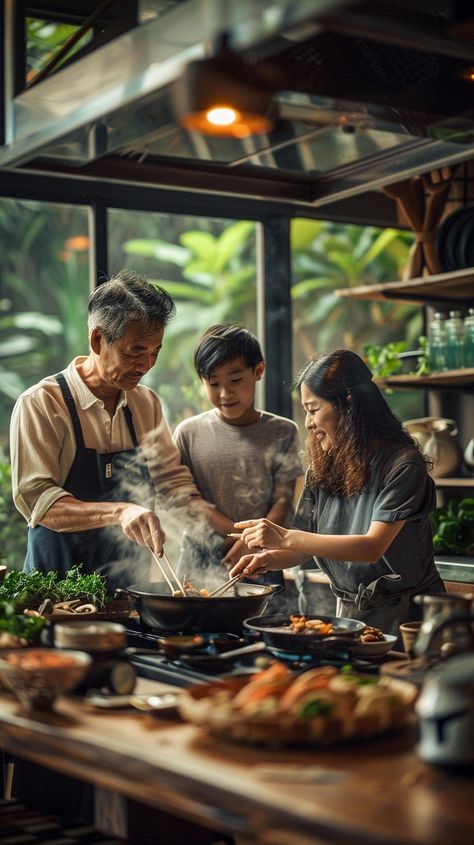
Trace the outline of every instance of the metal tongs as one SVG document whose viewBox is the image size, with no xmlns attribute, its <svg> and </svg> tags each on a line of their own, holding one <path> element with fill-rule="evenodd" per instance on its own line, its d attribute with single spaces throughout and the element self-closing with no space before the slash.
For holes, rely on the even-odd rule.
<svg viewBox="0 0 474 845">
<path fill-rule="evenodd" d="M 213 590 L 208 594 L 208 598 L 220 596 L 228 590 L 232 586 L 243 577 L 243 573 L 238 573 L 237 575 L 231 578 L 227 581 L 218 587 Z"/>
<path fill-rule="evenodd" d="M 173 596 L 178 589 L 186 597 L 186 591 L 184 585 L 178 577 L 164 551 L 162 551 L 162 555 L 158 556 L 150 546 L 149 549 L 158 565 L 162 575 L 165 579 Z M 163 563 L 163 560 L 168 569 L 168 574 Z M 173 586 L 173 581 L 170 579 L 174 579 L 174 581 L 177 586 Z"/>
</svg>

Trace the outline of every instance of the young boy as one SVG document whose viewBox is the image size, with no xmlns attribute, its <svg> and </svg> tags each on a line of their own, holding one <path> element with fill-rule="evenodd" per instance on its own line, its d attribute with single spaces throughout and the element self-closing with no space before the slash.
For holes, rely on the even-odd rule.
<svg viewBox="0 0 474 845">
<path fill-rule="evenodd" d="M 182 421 L 175 430 L 174 440 L 204 499 L 213 504 L 223 516 L 221 533 L 208 542 L 184 534 L 180 570 L 195 578 L 196 565 L 223 564 L 230 568 L 249 550 L 244 543 L 226 536 L 233 528 L 234 522 L 252 515 L 266 517 L 276 522 L 278 517 L 287 525 L 292 523 L 295 480 L 303 475 L 297 425 L 289 419 L 256 409 L 254 404 L 256 383 L 261 379 L 265 368 L 261 347 L 255 336 L 247 329 L 238 325 L 222 324 L 213 326 L 204 333 L 194 353 L 194 366 L 213 409 Z M 273 583 L 282 579 L 281 575 L 272 573 L 265 579 Z"/>
</svg>

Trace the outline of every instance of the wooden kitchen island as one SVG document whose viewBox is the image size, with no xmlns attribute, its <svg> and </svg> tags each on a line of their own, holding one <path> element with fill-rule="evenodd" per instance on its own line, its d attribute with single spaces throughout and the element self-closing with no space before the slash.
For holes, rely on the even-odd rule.
<svg viewBox="0 0 474 845">
<path fill-rule="evenodd" d="M 55 712 L 24 716 L 14 696 L 0 694 L 0 744 L 6 751 L 97 786 L 119 796 L 235 836 L 239 842 L 270 845 L 414 845 L 471 845 L 474 834 L 474 775 L 456 774 L 423 764 L 414 753 L 415 730 L 320 750 L 259 749 L 208 738 L 197 728 L 174 719 L 152 716 L 135 711 L 90 710 L 79 698 L 71 696 L 58 699 Z M 161 692 L 171 687 L 140 679 L 138 692 Z"/>
</svg>

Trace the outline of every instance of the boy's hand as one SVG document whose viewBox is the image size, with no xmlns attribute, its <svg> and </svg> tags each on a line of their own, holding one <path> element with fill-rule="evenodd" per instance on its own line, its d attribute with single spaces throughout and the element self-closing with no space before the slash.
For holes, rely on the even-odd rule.
<svg viewBox="0 0 474 845">
<path fill-rule="evenodd" d="M 237 563 L 244 555 L 248 555 L 250 551 L 249 547 L 241 540 L 239 539 L 234 541 L 232 545 L 225 555 L 222 561 L 227 568 L 230 569 L 237 564 Z"/>
</svg>

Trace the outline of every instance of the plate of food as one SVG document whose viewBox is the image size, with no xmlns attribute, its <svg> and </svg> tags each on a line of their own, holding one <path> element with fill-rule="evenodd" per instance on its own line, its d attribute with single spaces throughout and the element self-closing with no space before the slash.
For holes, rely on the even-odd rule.
<svg viewBox="0 0 474 845">
<path fill-rule="evenodd" d="M 359 657 L 367 658 L 383 656 L 393 649 L 397 641 L 397 636 L 383 633 L 380 629 L 372 627 L 366 626 L 361 633 L 360 638 L 356 642 L 351 650 L 352 654 Z"/>
<path fill-rule="evenodd" d="M 284 663 L 276 661 L 268 668 L 249 676 L 233 677 L 218 682 L 187 688 L 179 697 L 178 710 L 183 720 L 196 724 L 208 733 L 219 738 L 247 744 L 321 746 L 375 736 L 386 731 L 402 727 L 410 721 L 417 692 L 413 685 L 390 678 L 364 675 L 349 669 L 343 670 L 330 666 L 320 667 L 295 675 Z"/>
</svg>

